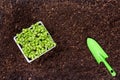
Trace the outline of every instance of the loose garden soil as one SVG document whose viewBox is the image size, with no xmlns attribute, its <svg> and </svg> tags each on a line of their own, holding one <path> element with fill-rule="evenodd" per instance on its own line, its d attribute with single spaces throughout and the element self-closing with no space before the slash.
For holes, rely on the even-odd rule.
<svg viewBox="0 0 120 80">
<path fill-rule="evenodd" d="M 118 0 L 0 0 L 0 80 L 120 80 L 120 25 L 120 1 Z M 20 33 L 23 28 L 27 28 L 28 27 L 32 24 L 37 22 L 38 21 L 42 21 L 46 27 L 57 44 L 56 48 L 53 49 L 31 63 L 27 63 L 27 62 L 18 48 L 13 39 L 14 36 L 18 33 Z M 102 62 L 99 66 L 92 56 L 87 46 L 86 41 L 87 37 L 91 37 L 98 41 L 109 56 L 107 60 L 115 70 L 117 72 L 117 76 L 116 77 L 112 77 L 106 69 L 104 65 Z"/>
</svg>

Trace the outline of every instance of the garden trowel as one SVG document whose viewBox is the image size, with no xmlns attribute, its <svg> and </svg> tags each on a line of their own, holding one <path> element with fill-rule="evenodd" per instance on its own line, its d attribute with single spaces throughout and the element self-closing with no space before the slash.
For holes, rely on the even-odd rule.
<svg viewBox="0 0 120 80">
<path fill-rule="evenodd" d="M 93 39 L 91 38 L 87 38 L 87 44 L 89 49 L 96 60 L 99 65 L 101 61 L 102 62 L 103 62 L 107 69 L 110 73 L 112 76 L 116 76 L 116 73 L 108 63 L 106 60 L 107 57 L 108 59 L 108 56 L 98 43 Z"/>
</svg>

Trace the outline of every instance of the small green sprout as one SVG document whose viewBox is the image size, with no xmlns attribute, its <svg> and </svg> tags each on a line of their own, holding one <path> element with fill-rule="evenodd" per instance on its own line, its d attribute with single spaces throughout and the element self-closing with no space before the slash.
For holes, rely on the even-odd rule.
<svg viewBox="0 0 120 80">
<path fill-rule="evenodd" d="M 38 22 L 34 24 L 29 28 L 23 29 L 21 33 L 16 35 L 16 41 L 18 45 L 19 45 L 22 50 L 24 55 L 30 60 L 33 60 L 37 58 L 45 53 L 51 49 L 56 46 L 56 44 L 53 40 L 49 33 L 44 26 L 45 25 L 40 24 L 40 22 Z"/>
</svg>

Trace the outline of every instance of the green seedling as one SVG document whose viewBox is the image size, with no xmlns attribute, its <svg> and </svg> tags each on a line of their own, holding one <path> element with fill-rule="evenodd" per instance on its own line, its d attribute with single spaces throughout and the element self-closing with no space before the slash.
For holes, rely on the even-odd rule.
<svg viewBox="0 0 120 80">
<path fill-rule="evenodd" d="M 112 76 L 116 76 L 116 73 L 108 63 L 106 60 L 107 57 L 108 59 L 108 56 L 105 52 L 95 40 L 91 38 L 87 38 L 87 44 L 89 49 L 96 60 L 99 65 L 102 61 L 103 62 L 107 69 L 110 73 Z"/>
<path fill-rule="evenodd" d="M 38 22 L 34 24 L 29 28 L 23 29 L 22 28 L 22 32 L 18 34 L 14 37 L 14 39 L 18 46 L 21 51 L 28 62 L 31 62 L 42 55 L 50 50 L 56 46 L 56 44 L 53 40 L 51 36 L 45 27 L 42 23 L 43 22 Z"/>
</svg>

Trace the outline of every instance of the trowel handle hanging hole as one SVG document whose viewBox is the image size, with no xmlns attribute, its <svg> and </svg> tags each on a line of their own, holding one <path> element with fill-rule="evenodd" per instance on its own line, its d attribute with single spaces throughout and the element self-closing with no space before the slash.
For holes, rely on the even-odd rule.
<svg viewBox="0 0 120 80">
<path fill-rule="evenodd" d="M 111 70 L 111 73 L 113 73 L 113 70 Z"/>
</svg>

